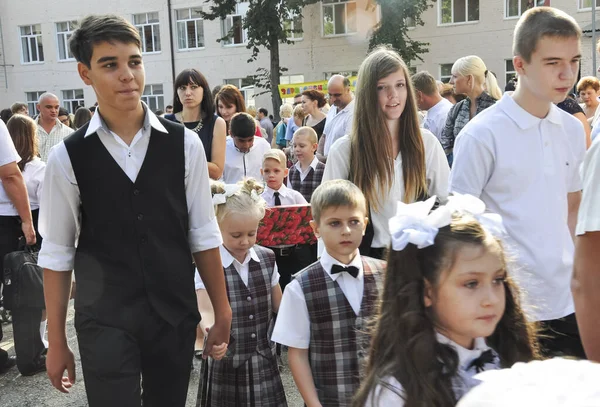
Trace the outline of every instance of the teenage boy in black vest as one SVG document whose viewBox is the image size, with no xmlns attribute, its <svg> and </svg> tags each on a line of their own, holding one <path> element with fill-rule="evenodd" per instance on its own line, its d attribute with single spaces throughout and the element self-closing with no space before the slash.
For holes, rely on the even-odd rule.
<svg viewBox="0 0 600 407">
<path fill-rule="evenodd" d="M 199 319 L 194 288 L 192 253 L 214 306 L 216 322 L 209 333 L 204 355 L 210 355 L 214 348 L 226 346 L 230 334 L 231 312 L 227 299 L 218 246 L 222 242 L 212 205 L 205 154 L 198 136 L 181 126 L 158 118 L 140 100 L 145 80 L 138 32 L 130 23 L 118 16 L 89 16 L 82 21 L 70 39 L 70 48 L 78 63 L 78 71 L 83 81 L 95 90 L 99 108 L 90 122 L 54 148 L 49 158 L 40 225 L 45 241 L 38 261 L 44 270 L 45 293 L 49 325 L 48 375 L 54 387 L 66 393 L 75 381 L 74 357 L 66 341 L 65 322 L 73 268 L 76 273 L 75 323 L 89 405 L 101 407 L 162 406 L 185 406 L 196 329 Z"/>
</svg>

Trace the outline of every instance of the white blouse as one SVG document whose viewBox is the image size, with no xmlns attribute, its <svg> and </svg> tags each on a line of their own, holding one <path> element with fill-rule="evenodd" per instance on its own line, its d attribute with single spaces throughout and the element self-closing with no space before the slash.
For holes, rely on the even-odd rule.
<svg viewBox="0 0 600 407">
<path fill-rule="evenodd" d="M 26 164 L 22 173 L 28 193 L 31 211 L 39 209 L 39 204 L 44 177 L 46 164 L 37 157 Z M 1 181 L 0 182 L 0 216 L 19 216 L 16 208 L 6 194 Z"/>
</svg>

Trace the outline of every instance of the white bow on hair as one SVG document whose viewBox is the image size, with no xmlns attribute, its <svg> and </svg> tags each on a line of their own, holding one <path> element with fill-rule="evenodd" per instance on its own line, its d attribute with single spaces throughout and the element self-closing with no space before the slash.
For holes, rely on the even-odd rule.
<svg viewBox="0 0 600 407">
<path fill-rule="evenodd" d="M 485 212 L 485 203 L 473 195 L 454 194 L 448 198 L 448 203 L 431 212 L 431 208 L 435 205 L 436 196 L 431 197 L 426 201 L 409 204 L 398 202 L 397 214 L 389 220 L 389 227 L 392 243 L 392 249 L 396 251 L 403 250 L 410 242 L 420 249 L 432 245 L 440 228 L 450 225 L 453 213 L 468 213 L 475 217 L 482 225 L 486 229 L 495 236 L 501 237 L 506 234 L 500 215 Z"/>
<path fill-rule="evenodd" d="M 212 197 L 212 202 L 214 206 L 222 204 L 224 204 L 228 198 L 235 194 L 241 190 L 241 186 L 236 184 L 226 184 L 224 187 L 225 191 L 224 193 L 216 194 L 215 193 Z"/>
</svg>

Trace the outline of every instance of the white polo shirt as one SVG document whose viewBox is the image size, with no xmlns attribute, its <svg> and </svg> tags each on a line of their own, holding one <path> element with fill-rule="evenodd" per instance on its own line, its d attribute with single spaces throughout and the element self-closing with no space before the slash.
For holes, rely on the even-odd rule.
<svg viewBox="0 0 600 407">
<path fill-rule="evenodd" d="M 513 245 L 515 260 L 517 264 L 515 275 L 524 290 L 524 303 L 530 316 L 535 320 L 552 320 L 574 313 L 574 307 L 570 288 L 574 251 L 574 247 L 567 223 L 568 208 L 567 194 L 582 190 L 579 168 L 585 153 L 585 135 L 582 124 L 575 118 L 552 105 L 548 114 L 544 119 L 539 119 L 525 111 L 509 95 L 505 95 L 500 101 L 472 119 L 457 137 L 454 149 L 454 162 L 450 177 L 450 191 L 477 196 L 483 200 L 490 211 L 500 214 Z"/>
<path fill-rule="evenodd" d="M 260 170 L 262 166 L 263 157 L 266 152 L 271 149 L 270 145 L 264 138 L 260 137 L 254 136 L 254 142 L 249 152 L 243 153 L 237 149 L 231 136 L 227 136 L 226 145 L 226 154 L 223 174 L 222 179 L 226 184 L 234 184 L 246 178 L 253 178 L 260 181 L 262 177 Z"/>
<path fill-rule="evenodd" d="M 579 210 L 577 227 L 576 232 L 577 235 L 582 235 L 588 232 L 593 232 L 600 231 L 600 140 L 595 140 L 587 152 L 585 158 L 583 169 L 583 195 Z"/>
<path fill-rule="evenodd" d="M 336 106 L 332 106 L 328 112 L 323 133 L 327 136 L 326 137 L 324 148 L 324 153 L 326 157 L 329 153 L 329 151 L 334 142 L 345 135 L 350 134 L 353 119 L 355 102 L 354 98 L 345 108 L 338 112 L 338 108 Z"/>
<path fill-rule="evenodd" d="M 441 134 L 444 128 L 447 119 L 448 113 L 453 106 L 451 102 L 444 98 L 442 98 L 439 102 L 428 110 L 423 123 L 424 128 L 430 131 L 441 141 Z"/>
</svg>

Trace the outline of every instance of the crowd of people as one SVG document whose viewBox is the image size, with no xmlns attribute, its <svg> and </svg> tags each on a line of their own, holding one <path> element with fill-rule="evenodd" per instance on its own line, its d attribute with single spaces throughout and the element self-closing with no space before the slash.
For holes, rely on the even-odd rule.
<svg viewBox="0 0 600 407">
<path fill-rule="evenodd" d="M 575 359 L 564 368 L 598 373 L 598 368 L 583 359 L 600 361 L 600 329 L 597 323 L 600 222 L 595 197 L 600 193 L 597 166 L 600 80 L 586 76 L 576 84 L 578 103 L 570 95 L 577 78 L 581 56 L 581 30 L 573 18 L 555 8 L 537 7 L 524 12 L 514 31 L 513 61 L 518 77 L 501 92 L 494 74 L 477 55 L 460 58 L 453 64 L 450 90 L 425 71 L 412 75 L 398 53 L 385 46 L 371 51 L 360 65 L 356 90 L 342 74 L 330 77 L 326 93 L 308 89 L 280 108 L 280 122 L 274 122 L 267 109 L 250 110 L 235 85 L 211 87 L 201 71 L 187 68 L 175 78 L 173 105 L 154 113 L 140 100 L 145 78 L 138 30 L 119 16 L 86 16 L 69 41 L 82 80 L 94 89 L 98 102 L 94 109 L 79 108 L 72 118 L 52 93 L 40 96 L 35 120 L 28 116 L 27 105 L 18 102 L 2 114 L 0 124 L 0 267 L 5 254 L 19 249 L 19 239 L 41 246 L 38 263 L 44 270 L 45 311 L 40 316 L 40 337 L 45 343 L 30 374 L 46 369 L 54 388 L 67 393 L 75 381 L 75 362 L 65 337 L 65 319 L 75 273 L 75 325 L 89 406 L 185 406 L 192 357 L 204 359 L 197 406 L 287 406 L 280 374 L 281 354 L 285 351 L 298 390 L 306 406 L 436 406 L 475 405 L 485 396 L 503 406 L 523 405 L 527 397 L 502 404 L 504 386 L 483 385 L 475 395 L 462 398 L 483 382 L 489 370 L 537 371 L 515 366 L 544 364 L 555 355 Z M 311 205 L 311 226 L 319 244 L 258 246 L 256 232 L 269 207 Z M 0 370 L 7 371 L 16 360 L 0 348 Z M 518 382 L 509 393 L 519 394 Z"/>
</svg>

